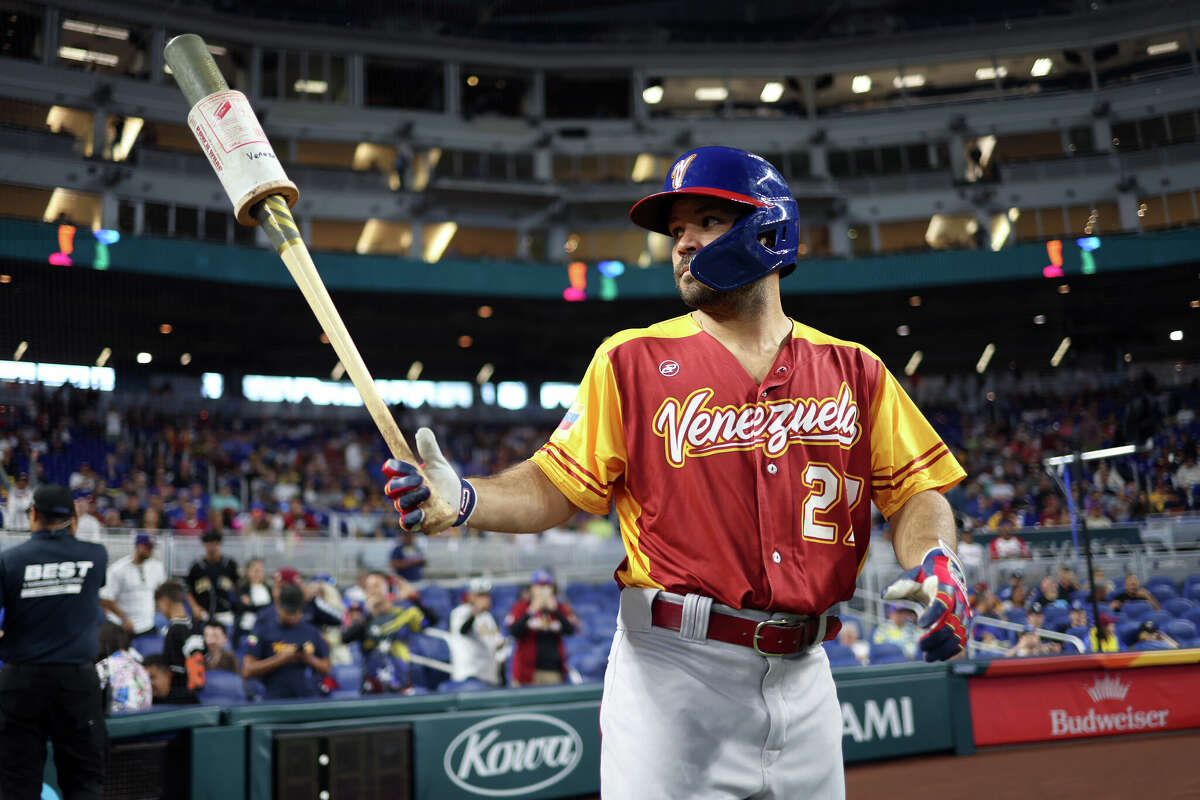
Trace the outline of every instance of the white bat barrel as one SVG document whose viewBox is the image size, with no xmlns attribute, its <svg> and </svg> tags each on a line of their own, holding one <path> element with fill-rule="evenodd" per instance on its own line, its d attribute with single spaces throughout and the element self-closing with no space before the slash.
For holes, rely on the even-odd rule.
<svg viewBox="0 0 1200 800">
<path fill-rule="evenodd" d="M 249 226 L 258 225 L 251 208 L 271 195 L 282 195 L 292 208 L 300 197 L 296 185 L 288 179 L 247 98 L 240 92 L 229 88 L 202 38 L 194 34 L 183 34 L 172 39 L 164 48 L 164 57 L 186 99 L 192 106 L 187 118 L 189 127 L 216 173 L 232 204 L 239 223 Z"/>
</svg>

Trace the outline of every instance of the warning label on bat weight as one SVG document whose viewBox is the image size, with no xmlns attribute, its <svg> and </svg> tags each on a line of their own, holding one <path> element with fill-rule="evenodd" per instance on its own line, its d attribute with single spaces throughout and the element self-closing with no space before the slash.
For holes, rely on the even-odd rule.
<svg viewBox="0 0 1200 800">
<path fill-rule="evenodd" d="M 211 133 L 214 145 L 226 154 L 251 144 L 267 144 L 268 140 L 257 119 L 248 100 L 240 91 L 224 91 L 205 97 L 194 106 L 188 118 L 190 127 L 194 130 L 200 129 L 199 122 Z"/>
</svg>

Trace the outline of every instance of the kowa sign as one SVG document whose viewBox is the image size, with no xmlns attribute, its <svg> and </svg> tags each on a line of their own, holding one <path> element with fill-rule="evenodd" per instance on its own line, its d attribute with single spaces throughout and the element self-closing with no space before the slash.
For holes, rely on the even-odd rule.
<svg viewBox="0 0 1200 800">
<path fill-rule="evenodd" d="M 445 750 L 443 764 L 445 775 L 458 787 L 471 794 L 488 797 L 509 797 L 524 796 L 549 787 L 565 779 L 579 764 L 583 754 L 583 744 L 580 734 L 571 724 L 552 716 L 536 713 L 514 713 L 484 719 L 465 729 L 452 740 Z"/>
</svg>

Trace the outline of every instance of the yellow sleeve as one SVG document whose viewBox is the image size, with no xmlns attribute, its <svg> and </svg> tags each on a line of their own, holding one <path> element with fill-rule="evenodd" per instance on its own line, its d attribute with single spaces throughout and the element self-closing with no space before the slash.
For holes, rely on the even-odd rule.
<svg viewBox="0 0 1200 800">
<path fill-rule="evenodd" d="M 607 349 L 597 351 L 584 377 L 574 402 L 547 443 L 532 456 L 532 460 L 567 498 L 578 507 L 594 514 L 608 514 L 614 482 L 626 471 L 627 455 L 621 416 L 619 393 Z"/>
<path fill-rule="evenodd" d="M 946 492 L 967 475 L 944 443 L 889 371 L 880 364 L 881 377 L 871 408 L 872 500 L 887 519 L 916 493 L 931 489 Z"/>
</svg>

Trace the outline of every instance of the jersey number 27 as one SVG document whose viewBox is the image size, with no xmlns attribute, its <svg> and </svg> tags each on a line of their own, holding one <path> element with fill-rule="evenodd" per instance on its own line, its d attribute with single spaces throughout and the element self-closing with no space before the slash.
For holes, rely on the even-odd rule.
<svg viewBox="0 0 1200 800">
<path fill-rule="evenodd" d="M 808 541 L 854 545 L 854 531 L 851 525 L 843 536 L 837 522 L 822 521 L 822 517 L 844 502 L 846 512 L 852 511 L 862 499 L 865 481 L 860 478 L 838 472 L 832 465 L 822 462 L 809 462 L 802 474 L 802 482 L 810 491 L 803 504 L 802 537 Z"/>
</svg>

